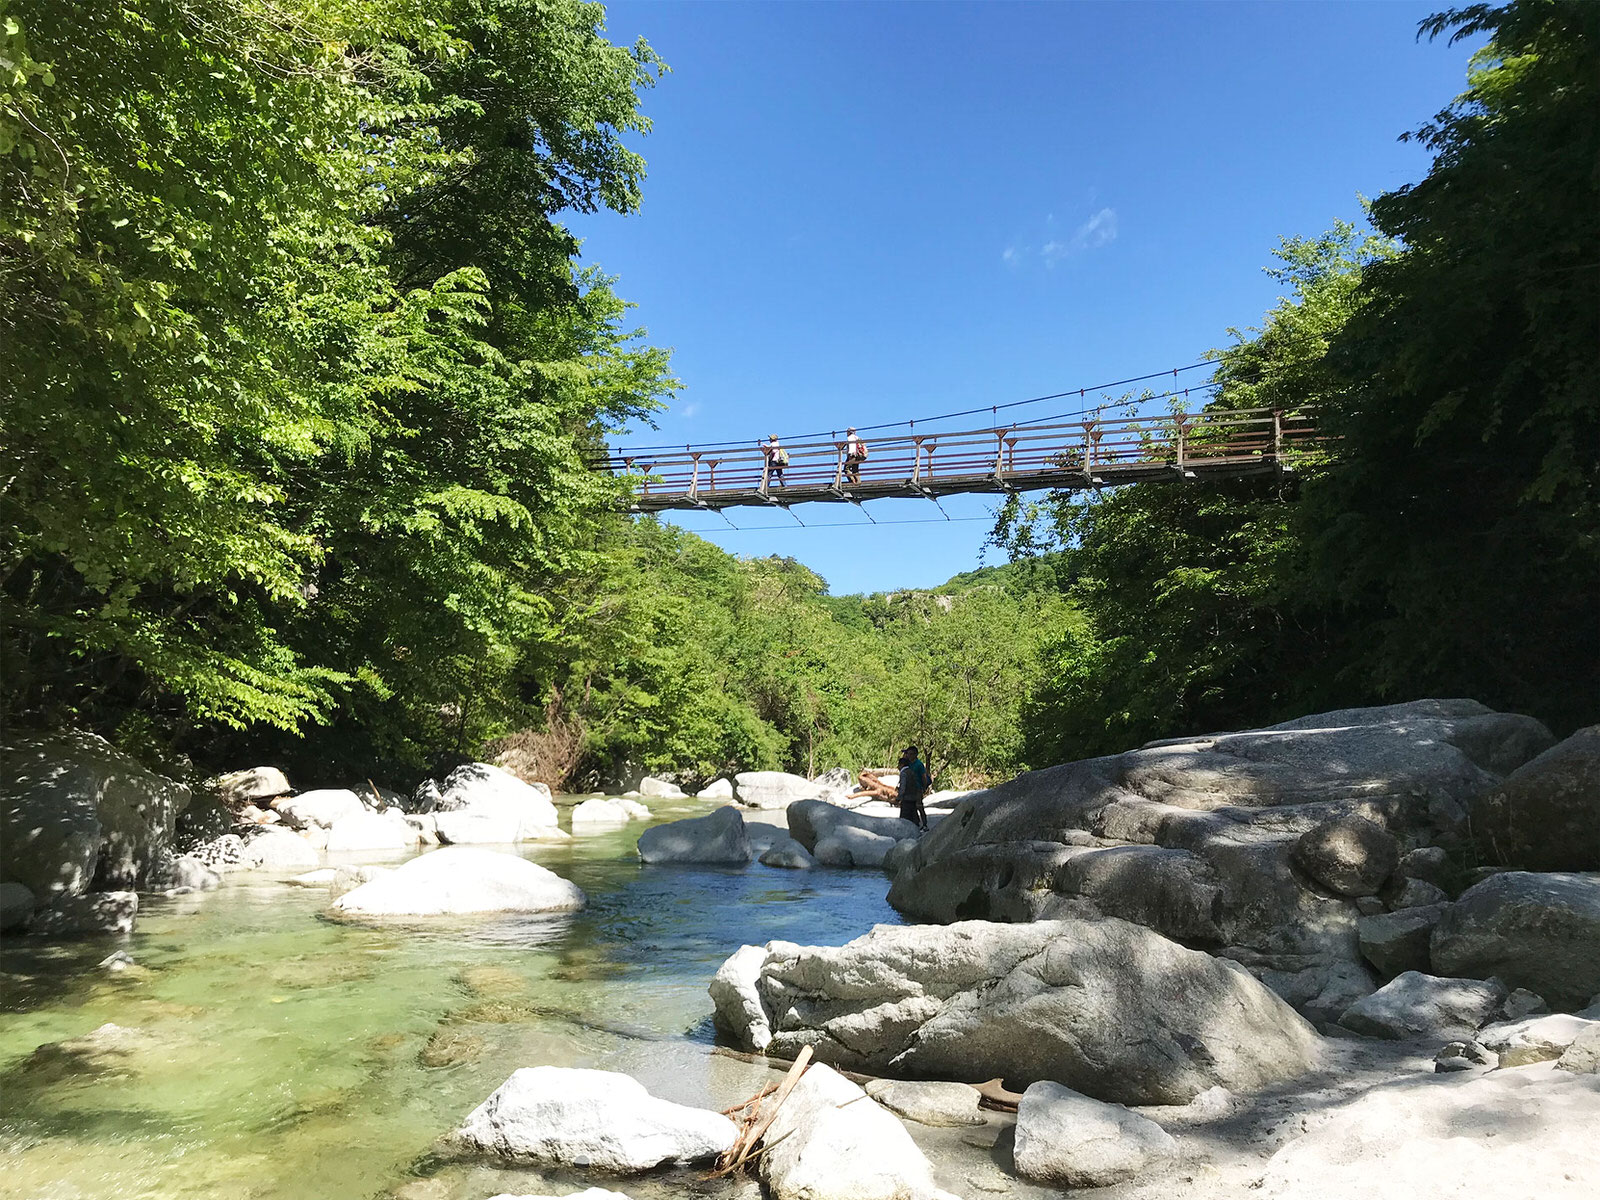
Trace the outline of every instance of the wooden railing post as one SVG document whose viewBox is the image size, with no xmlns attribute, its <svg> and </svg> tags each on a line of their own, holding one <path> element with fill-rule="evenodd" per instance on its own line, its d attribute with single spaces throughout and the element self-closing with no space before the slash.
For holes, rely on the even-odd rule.
<svg viewBox="0 0 1600 1200">
<path fill-rule="evenodd" d="M 1005 431 L 996 429 L 995 433 L 997 444 L 994 474 L 997 480 L 1002 479 L 1004 474 Z"/>
<path fill-rule="evenodd" d="M 699 474 L 701 454 L 697 452 L 691 452 L 693 464 L 690 486 L 688 490 L 688 494 L 691 499 L 698 497 Z"/>
<path fill-rule="evenodd" d="M 1093 465 L 1095 440 L 1094 436 L 1095 422 L 1082 422 L 1084 434 L 1083 475 L 1086 484 L 1093 484 Z"/>
<path fill-rule="evenodd" d="M 842 490 L 845 464 L 845 443 L 836 443 L 837 453 L 837 463 L 835 477 L 833 484 L 834 490 Z"/>
<path fill-rule="evenodd" d="M 921 477 L 922 457 L 922 437 L 914 437 L 914 457 L 913 482 L 920 482 Z"/>
<path fill-rule="evenodd" d="M 763 449 L 762 453 L 763 461 L 759 491 L 765 497 L 769 491 L 770 474 L 772 465 L 772 456 Z"/>
</svg>

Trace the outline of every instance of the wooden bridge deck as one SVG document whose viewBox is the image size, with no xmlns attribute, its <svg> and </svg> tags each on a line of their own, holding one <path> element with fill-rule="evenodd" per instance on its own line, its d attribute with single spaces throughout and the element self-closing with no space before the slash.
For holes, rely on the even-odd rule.
<svg viewBox="0 0 1600 1200">
<path fill-rule="evenodd" d="M 693 510 L 914 497 L 934 499 L 954 494 L 1090 488 L 1167 478 L 1238 477 L 1288 470 L 1319 441 L 1311 415 L 1255 409 L 1153 417 L 1134 417 L 868 438 L 869 456 L 853 474 L 846 463 L 844 438 L 787 445 L 791 461 L 781 474 L 770 466 L 758 442 L 746 448 L 686 446 L 681 452 L 615 452 L 605 463 L 609 470 L 638 479 L 633 511 Z"/>
</svg>

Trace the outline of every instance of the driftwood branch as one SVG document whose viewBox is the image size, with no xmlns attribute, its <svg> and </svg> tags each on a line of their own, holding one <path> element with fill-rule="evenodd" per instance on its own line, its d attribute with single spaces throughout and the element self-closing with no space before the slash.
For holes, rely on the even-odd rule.
<svg viewBox="0 0 1600 1200">
<path fill-rule="evenodd" d="M 774 1089 L 766 1087 L 749 1100 L 730 1111 L 737 1112 L 743 1110 L 747 1113 L 740 1134 L 733 1145 L 718 1161 L 717 1168 L 706 1178 L 716 1178 L 733 1173 L 750 1160 L 760 1142 L 774 1121 L 781 1106 L 791 1093 L 810 1063 L 812 1056 L 811 1047 L 803 1048 L 790 1067 L 782 1082 Z M 763 1109 L 763 1101 L 770 1092 L 770 1105 Z"/>
</svg>

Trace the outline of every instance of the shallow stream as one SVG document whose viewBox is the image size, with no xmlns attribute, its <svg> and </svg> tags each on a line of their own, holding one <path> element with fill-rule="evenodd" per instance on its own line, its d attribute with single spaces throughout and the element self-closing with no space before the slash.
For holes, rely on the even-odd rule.
<svg viewBox="0 0 1600 1200">
<path fill-rule="evenodd" d="M 323 917 L 328 893 L 258 873 L 235 873 L 211 894 L 145 899 L 132 937 L 52 944 L 8 938 L 0 954 L 0 1197 L 33 1200 L 325 1200 L 397 1196 L 409 1200 L 481 1200 L 498 1192 L 569 1192 L 604 1179 L 441 1161 L 432 1145 L 521 1065 L 587 1066 L 627 1072 L 661 1097 L 722 1109 L 774 1078 L 767 1068 L 714 1054 L 707 983 L 717 967 L 738 945 L 775 938 L 837 945 L 882 922 L 898 922 L 879 872 L 643 867 L 632 854 L 642 823 L 520 850 L 585 889 L 588 908 L 560 918 L 497 917 L 404 927 L 341 924 Z M 704 1184 L 681 1172 L 618 1185 L 637 1198 L 748 1193 L 750 1185 Z M 115 1046 L 81 1054 L 35 1048 L 88 1034 L 108 1022 L 132 1031 Z M 703 803 L 654 801 L 658 820 L 704 813 Z M 96 965 L 120 947 L 139 965 L 115 974 Z"/>
</svg>

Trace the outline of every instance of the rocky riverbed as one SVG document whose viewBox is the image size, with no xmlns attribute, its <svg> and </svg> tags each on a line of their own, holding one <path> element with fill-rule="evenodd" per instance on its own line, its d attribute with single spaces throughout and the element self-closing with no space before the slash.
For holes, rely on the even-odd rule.
<svg viewBox="0 0 1600 1200">
<path fill-rule="evenodd" d="M 837 778 L 738 777 L 696 799 L 657 779 L 627 797 L 554 800 L 481 764 L 393 802 L 315 793 L 249 800 L 265 830 L 214 889 L 145 891 L 137 925 L 82 942 L 32 936 L 0 943 L 8 1000 L 0 1030 L 9 1195 L 380 1195 L 430 1200 L 574 1194 L 595 1184 L 636 1200 L 689 1193 L 803 1200 L 930 1200 L 1091 1187 L 1107 1197 L 1164 1197 L 1591 1196 L 1600 1177 L 1600 872 L 1600 756 L 1590 730 L 1559 743 L 1535 721 L 1458 700 L 1323 714 L 1266 730 L 1203 736 L 1031 774 L 989 791 L 941 799 L 925 836 L 879 807 L 840 807 Z M 102 813 L 96 836 L 56 840 L 79 867 L 36 872 L 31 930 L 54 935 L 72 906 L 103 904 L 101 861 L 130 889 L 157 882 L 112 836 L 130 827 Z M 772 1118 L 751 1174 L 707 1178 L 713 1158 L 744 1141 L 762 1114 Z M 422 854 L 342 850 L 341 830 L 451 844 Z M 738 1107 L 782 1078 L 791 1056 L 818 1063 L 758 1109 Z M 521 845 L 472 846 L 486 823 Z"/>
</svg>

